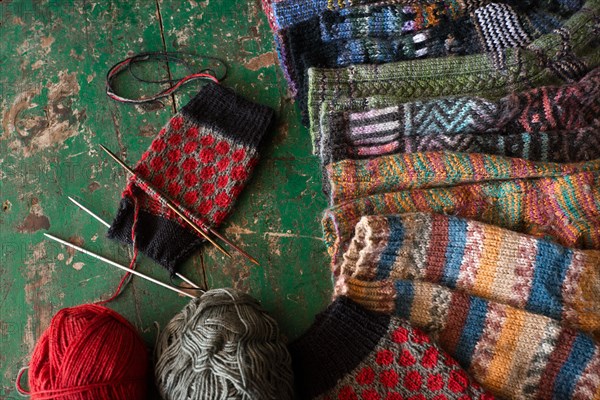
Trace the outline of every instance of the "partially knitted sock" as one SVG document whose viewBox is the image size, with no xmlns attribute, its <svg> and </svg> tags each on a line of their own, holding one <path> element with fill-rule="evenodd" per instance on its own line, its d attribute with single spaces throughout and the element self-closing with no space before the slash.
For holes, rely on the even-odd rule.
<svg viewBox="0 0 600 400">
<path fill-rule="evenodd" d="M 344 287 L 344 294 L 370 310 L 384 312 L 407 319 L 415 326 L 423 329 L 434 337 L 446 351 L 471 373 L 475 379 L 487 389 L 504 398 L 533 399 L 600 399 L 600 348 L 595 340 L 583 333 L 563 326 L 559 321 L 499 303 L 489 301 L 438 285 L 425 282 L 401 280 L 378 282 L 372 282 L 381 286 L 376 290 L 360 287 L 372 283 L 349 279 L 345 284 L 340 282 L 339 287 Z M 363 298 L 362 293 L 379 294 L 376 298 L 369 296 Z"/>
<path fill-rule="evenodd" d="M 553 84 L 560 80 L 567 81 L 579 80 L 600 62 L 600 42 L 597 38 L 598 23 L 594 15 L 600 12 L 600 0 L 588 0 L 583 8 L 566 21 L 561 29 L 542 36 L 523 49 L 506 49 L 502 54 L 507 63 L 500 69 L 488 55 L 476 55 L 461 57 L 460 62 L 448 58 L 405 61 L 380 65 L 356 65 L 344 68 L 330 69 L 310 68 L 309 73 L 309 83 L 308 104 L 311 135 L 314 143 L 320 143 L 319 119 L 322 104 L 328 100 L 355 99 L 376 95 L 394 97 L 398 103 L 411 100 L 416 96 L 424 98 L 458 95 L 478 96 L 491 100 L 501 98 L 509 93 L 523 91 L 532 87 Z"/>
<path fill-rule="evenodd" d="M 362 281 L 403 280 L 417 280 L 439 284 L 462 292 L 552 318 L 570 327 L 584 331 L 600 339 L 600 251 L 570 249 L 549 241 L 472 220 L 438 214 L 411 213 L 398 215 L 364 216 L 356 226 L 354 236 L 344 257 L 339 274 Z M 365 284 L 360 290 L 364 290 L 364 298 L 370 297 L 370 286 Z"/>
<path fill-rule="evenodd" d="M 530 179 L 562 176 L 578 172 L 591 171 L 600 172 L 600 159 L 582 163 L 568 164 L 533 162 L 517 158 L 502 157 L 477 153 L 432 152 L 432 153 L 395 154 L 367 160 L 345 160 L 326 166 L 330 189 L 331 204 L 335 204 L 365 196 L 381 193 L 395 192 L 415 188 L 423 189 L 472 183 L 481 184 L 485 182 L 518 179 Z"/>
<path fill-rule="evenodd" d="M 343 253 L 358 221 L 364 215 L 397 214 L 412 212 L 438 213 L 457 216 L 495 225 L 519 232 L 545 238 L 571 248 L 600 250 L 600 170 L 583 172 L 563 176 L 504 180 L 464 184 L 456 186 L 409 190 L 372 195 L 345 202 L 327 210 L 323 218 L 324 237 L 332 257 L 332 270 L 337 275 Z"/>
<path fill-rule="evenodd" d="M 188 217 L 197 223 L 209 226 L 218 226 L 232 209 L 234 203 L 248 180 L 257 161 L 257 146 L 272 120 L 273 112 L 270 108 L 250 102 L 218 84 L 209 83 L 161 130 L 136 166 L 135 171 L 189 212 Z M 141 208 L 137 216 L 136 245 L 138 249 L 174 273 L 176 266 L 199 247 L 203 241 L 160 201 L 145 194 L 130 180 L 124 192 L 117 215 L 108 233 L 109 238 L 132 244 L 131 231 L 136 216 L 135 203 Z"/>
<path fill-rule="evenodd" d="M 303 398 L 347 400 L 358 399 L 372 400 L 427 399 L 462 399 L 494 399 L 487 393 L 464 372 L 457 363 L 435 344 L 421 330 L 413 328 L 406 320 L 367 311 L 347 298 L 341 297 L 336 300 L 322 313 L 317 316 L 315 322 L 304 335 L 290 345 L 297 387 Z"/>
</svg>

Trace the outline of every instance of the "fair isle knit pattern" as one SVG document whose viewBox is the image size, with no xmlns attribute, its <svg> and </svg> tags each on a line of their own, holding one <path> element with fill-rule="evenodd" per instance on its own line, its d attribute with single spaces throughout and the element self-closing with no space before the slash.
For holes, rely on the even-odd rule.
<svg viewBox="0 0 600 400">
<path fill-rule="evenodd" d="M 346 250 L 356 224 L 364 215 L 397 214 L 416 212 L 438 213 L 457 216 L 503 227 L 507 229 L 548 239 L 567 247 L 574 248 L 600 250 L 600 170 L 553 177 L 541 177 L 530 179 L 514 179 L 461 184 L 453 186 L 398 191 L 365 196 L 341 203 L 325 211 L 323 222 L 324 237 L 332 258 L 332 269 L 334 274 L 339 274 L 342 253 Z"/>
<path fill-rule="evenodd" d="M 311 135 L 314 143 L 320 142 L 320 136 L 318 119 L 322 104 L 328 100 L 355 99 L 378 95 L 395 98 L 398 103 L 410 100 L 417 96 L 425 99 L 443 96 L 477 96 L 492 100 L 501 98 L 512 92 L 524 91 L 532 87 L 553 84 L 561 80 L 570 81 L 579 80 L 588 72 L 600 64 L 600 48 L 597 34 L 600 24 L 595 15 L 600 12 L 600 0 L 588 0 L 582 9 L 571 16 L 560 29 L 540 37 L 524 48 L 507 49 L 502 53 L 506 63 L 500 72 L 494 63 L 496 58 L 485 55 L 473 55 L 455 58 L 404 61 L 379 65 L 356 65 L 344 68 L 332 69 L 310 68 L 309 73 L 309 83 L 308 104 Z"/>
<path fill-rule="evenodd" d="M 464 370 L 423 332 L 414 328 L 405 320 L 368 311 L 346 298 L 340 297 L 322 313 L 317 316 L 315 322 L 300 338 L 290 345 L 297 388 L 303 399 L 336 400 L 467 400 L 471 399 L 492 400 L 493 396 L 485 391 L 466 374 Z"/>
<path fill-rule="evenodd" d="M 586 334 L 564 326 L 557 320 L 472 295 L 428 282 L 390 279 L 379 282 L 360 281 L 342 276 L 337 286 L 341 293 L 370 310 L 391 314 L 408 320 L 416 327 L 424 329 L 480 383 L 487 389 L 502 398 L 551 400 L 559 399 L 600 400 L 600 348 L 597 342 Z M 378 286 L 376 290 L 371 290 L 370 284 Z"/>
<path fill-rule="evenodd" d="M 441 1 L 422 2 L 412 5 L 400 6 L 402 5 L 368 6 L 355 7 L 333 12 L 327 10 L 320 16 L 321 26 L 321 37 L 324 42 L 349 39 L 362 36 L 367 37 L 392 38 L 408 33 L 412 33 L 433 27 L 457 19 L 465 14 L 466 10 L 463 4 L 457 0 L 445 0 Z"/>
<path fill-rule="evenodd" d="M 186 211 L 187 217 L 199 225 L 218 226 L 229 213 L 248 180 L 258 160 L 258 146 L 273 118 L 273 110 L 245 99 L 226 88 L 211 82 L 203 87 L 197 95 L 174 116 L 158 134 L 135 167 L 136 172 Z M 108 237 L 131 244 L 132 240 L 132 227 L 136 218 L 136 208 L 139 207 L 135 234 L 137 248 L 174 273 L 176 266 L 198 248 L 203 241 L 159 198 L 145 194 L 131 178 L 124 192 L 117 215 L 108 233 Z"/>
<path fill-rule="evenodd" d="M 382 193 L 395 192 L 414 188 L 423 189 L 473 183 L 480 183 L 516 179 L 529 179 L 566 176 L 574 173 L 587 171 L 600 172 L 600 159 L 582 163 L 569 164 L 533 162 L 517 158 L 502 157 L 477 153 L 430 152 L 430 153 L 395 154 L 367 160 L 343 160 L 326 167 L 330 190 L 331 205 L 362 197 Z"/>
<path fill-rule="evenodd" d="M 440 214 L 410 213 L 397 215 L 364 216 L 356 226 L 354 236 L 344 257 L 340 275 L 364 281 L 403 280 L 414 280 L 431 282 L 472 295 L 548 317 L 600 339 L 600 251 L 570 249 L 548 241 L 479 222 Z"/>
<path fill-rule="evenodd" d="M 600 116 L 600 68 L 596 68 L 578 82 L 560 86 L 547 86 L 535 88 L 519 93 L 513 93 L 495 102 L 475 97 L 462 97 L 458 96 L 422 101 L 407 102 L 397 106 L 358 112 L 349 112 L 347 117 L 349 126 L 348 139 L 358 144 L 366 143 L 370 141 L 382 141 L 388 137 L 435 135 L 490 132 L 511 133 L 557 130 L 571 130 L 585 127 Z"/>
</svg>

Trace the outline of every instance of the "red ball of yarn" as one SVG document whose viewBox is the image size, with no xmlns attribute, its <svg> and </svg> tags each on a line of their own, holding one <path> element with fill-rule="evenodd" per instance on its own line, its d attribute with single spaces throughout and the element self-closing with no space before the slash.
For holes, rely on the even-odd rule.
<svg viewBox="0 0 600 400">
<path fill-rule="evenodd" d="M 96 305 L 83 305 L 64 309 L 56 314 L 36 345 L 29 367 L 29 386 L 31 399 L 91 400 L 104 399 L 145 399 L 149 369 L 146 346 L 133 326 L 122 316 L 108 308 Z"/>
</svg>

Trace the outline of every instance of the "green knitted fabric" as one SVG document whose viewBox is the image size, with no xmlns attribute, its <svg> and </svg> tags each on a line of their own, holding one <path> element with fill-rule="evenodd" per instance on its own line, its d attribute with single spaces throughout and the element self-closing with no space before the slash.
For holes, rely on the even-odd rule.
<svg viewBox="0 0 600 400">
<path fill-rule="evenodd" d="M 357 221 L 364 215 L 397 214 L 412 212 L 438 213 L 463 217 L 548 239 L 568 247 L 600 250 L 600 167 L 596 170 L 561 176 L 503 180 L 459 184 L 454 186 L 412 189 L 371 195 L 350 200 L 326 210 L 322 221 L 325 240 L 332 258 L 332 269 L 335 274 Z"/>
<path fill-rule="evenodd" d="M 478 96 L 490 99 L 498 99 L 513 91 L 521 91 L 532 87 L 576 80 L 593 68 L 600 65 L 600 23 L 597 16 L 600 12 L 600 0 L 588 0 L 582 9 L 566 21 L 563 28 L 538 38 L 525 48 L 508 49 L 503 52 L 504 66 L 498 70 L 496 59 L 484 54 L 452 58 L 431 59 L 408 61 L 378 65 L 359 65 L 338 69 L 328 69 L 310 68 L 309 73 L 309 87 L 308 104 L 311 135 L 315 144 L 320 140 L 318 116 L 323 104 L 326 100 L 355 99 L 376 95 L 393 98 L 399 102 L 417 98 L 429 98 L 452 95 L 465 95 Z"/>
</svg>

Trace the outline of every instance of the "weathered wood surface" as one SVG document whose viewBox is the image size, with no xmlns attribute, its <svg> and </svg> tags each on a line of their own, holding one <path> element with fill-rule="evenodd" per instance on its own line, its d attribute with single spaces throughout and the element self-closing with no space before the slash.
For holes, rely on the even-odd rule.
<svg viewBox="0 0 600 400">
<path fill-rule="evenodd" d="M 287 338 L 297 337 L 328 302 L 331 286 L 319 220 L 326 201 L 321 193 L 318 160 L 311 156 L 308 132 L 299 124 L 299 117 L 276 62 L 271 35 L 258 0 L 121 1 L 0 1 L 0 200 L 2 207 L 0 214 L 0 399 L 17 399 L 14 382 L 18 370 L 27 363 L 35 342 L 58 309 L 105 298 L 111 294 L 121 276 L 119 271 L 43 239 L 44 231 L 79 243 L 88 248 L 127 265 L 131 252 L 104 237 L 107 229 L 67 202 L 66 195 L 76 196 L 107 220 L 112 219 L 125 183 L 124 172 L 97 150 L 99 142 L 119 152 L 131 165 L 137 161 L 161 126 L 199 87 L 191 83 L 162 107 L 152 110 L 115 103 L 105 96 L 105 74 L 111 65 L 129 54 L 166 48 L 216 56 L 226 60 L 229 68 L 225 84 L 246 96 L 276 109 L 279 121 L 262 146 L 262 162 L 222 231 L 261 261 L 262 267 L 255 267 L 238 256 L 229 261 L 209 247 L 188 261 L 181 271 L 200 283 L 205 277 L 209 287 L 231 286 L 251 293 L 275 316 Z M 137 326 L 150 346 L 156 336 L 155 321 L 162 326 L 188 301 L 184 298 L 135 278 L 122 296 L 109 305 Z M 166 281 L 167 273 L 148 259 L 142 258 L 139 270 Z"/>
</svg>

